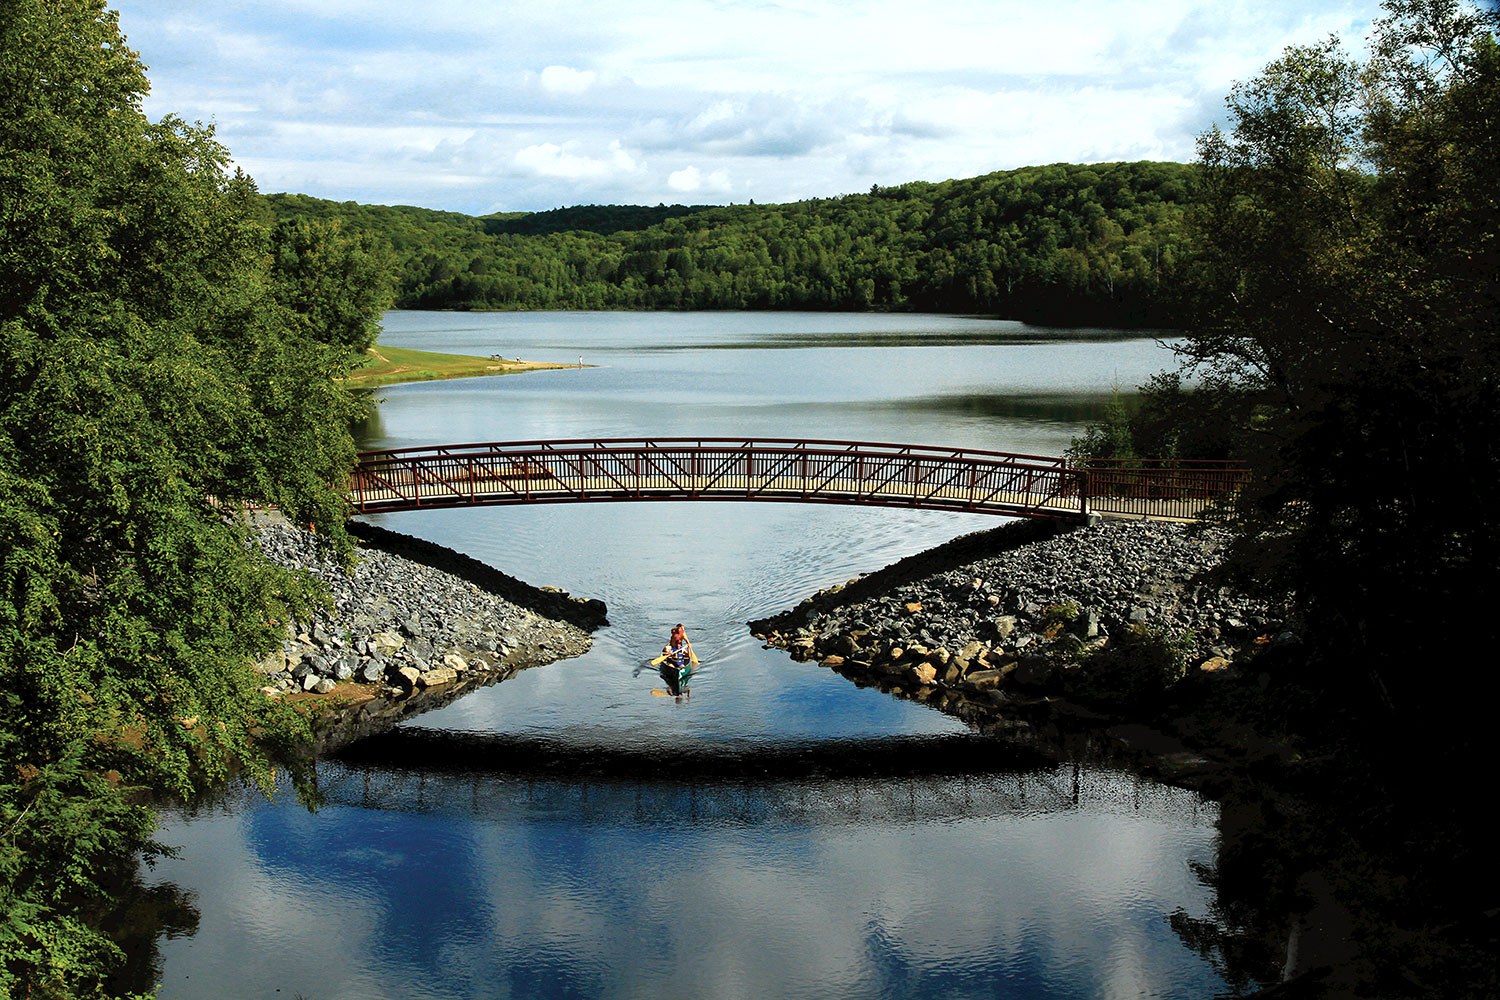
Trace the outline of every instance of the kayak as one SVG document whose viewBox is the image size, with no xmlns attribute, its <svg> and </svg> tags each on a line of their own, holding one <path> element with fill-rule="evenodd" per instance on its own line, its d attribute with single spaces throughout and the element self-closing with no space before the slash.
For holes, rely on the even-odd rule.
<svg viewBox="0 0 1500 1000">
<path fill-rule="evenodd" d="M 650 660 L 652 665 L 658 667 L 660 675 L 667 684 L 671 695 L 678 696 L 682 694 L 688 681 L 695 671 L 699 661 L 696 655 L 690 654 L 689 662 L 681 667 L 667 662 L 670 658 L 667 654 Z"/>
</svg>

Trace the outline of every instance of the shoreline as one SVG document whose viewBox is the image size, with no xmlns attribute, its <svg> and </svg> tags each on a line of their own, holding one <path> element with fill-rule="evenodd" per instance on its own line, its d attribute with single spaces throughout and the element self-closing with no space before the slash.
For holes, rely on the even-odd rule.
<svg viewBox="0 0 1500 1000">
<path fill-rule="evenodd" d="M 349 573 L 327 558 L 314 536 L 277 515 L 261 514 L 255 526 L 257 538 L 269 557 L 285 567 L 306 570 L 328 586 L 334 606 L 316 611 L 309 621 L 291 623 L 281 647 L 254 665 L 264 682 L 262 693 L 309 711 L 316 754 L 330 753 L 361 738 L 388 730 L 405 719 L 447 704 L 472 689 L 499 683 L 526 669 L 576 657 L 591 647 L 591 632 L 608 623 L 601 601 L 574 598 L 559 589 L 531 586 L 454 550 L 363 522 L 349 522 L 359 544 L 359 561 Z"/>
<path fill-rule="evenodd" d="M 984 732 L 1058 754 L 1103 755 L 1152 778 L 1213 794 L 1249 771 L 1282 771 L 1301 760 L 1301 749 L 1291 740 L 1226 723 L 1219 708 L 1232 696 L 1258 697 L 1267 671 L 1299 644 L 1283 609 L 1249 597 L 1222 576 L 1223 535 L 1210 528 L 1128 521 L 1073 527 L 1031 520 L 967 535 L 823 591 L 780 613 L 747 624 L 766 647 L 786 650 L 794 660 L 833 670 L 857 684 L 930 705 Z"/>
<path fill-rule="evenodd" d="M 577 369 L 596 366 L 572 364 L 524 361 L 520 359 L 507 360 L 499 356 L 485 357 L 437 353 L 408 348 L 391 347 L 377 344 L 366 351 L 372 361 L 340 380 L 350 389 L 371 389 L 392 385 L 428 381 L 513 374 L 540 371 Z"/>
</svg>

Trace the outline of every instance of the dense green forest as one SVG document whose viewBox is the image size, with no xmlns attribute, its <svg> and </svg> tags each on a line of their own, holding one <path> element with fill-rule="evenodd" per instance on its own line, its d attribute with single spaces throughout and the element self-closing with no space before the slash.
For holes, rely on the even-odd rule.
<svg viewBox="0 0 1500 1000">
<path fill-rule="evenodd" d="M 1173 162 L 1040 166 L 939 183 L 910 183 L 861 194 L 782 205 L 688 206 L 596 206 L 481 218 L 415 208 L 334 203 L 299 195 L 270 195 L 273 209 L 285 220 L 335 220 L 355 231 L 381 236 L 395 248 L 399 269 L 398 305 L 404 308 L 505 309 L 759 309 L 910 310 L 985 314 L 1047 322 L 1094 322 L 1115 325 L 1171 324 L 1183 314 L 1177 291 L 1188 263 L 1183 221 L 1197 190 L 1197 168 Z"/>
<path fill-rule="evenodd" d="M 388 248 L 377 238 L 314 220 L 278 221 L 208 128 L 144 116 L 147 76 L 102 0 L 7 0 L 0 22 L 0 997 L 95 996 L 119 953 L 101 929 L 120 875 L 132 873 L 154 827 L 151 796 L 188 796 L 218 786 L 232 773 L 268 786 L 276 752 L 307 740 L 307 723 L 262 695 L 250 661 L 281 641 L 288 618 L 319 598 L 307 578 L 283 571 L 261 555 L 238 513 L 248 504 L 278 508 L 339 544 L 348 510 L 340 489 L 355 454 L 348 424 L 359 408 L 338 379 L 359 363 L 390 300 Z"/>
</svg>

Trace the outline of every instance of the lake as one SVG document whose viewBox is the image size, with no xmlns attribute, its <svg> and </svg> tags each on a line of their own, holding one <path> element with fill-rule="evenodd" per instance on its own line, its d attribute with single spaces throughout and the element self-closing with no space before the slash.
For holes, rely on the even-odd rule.
<svg viewBox="0 0 1500 1000">
<path fill-rule="evenodd" d="M 1086 762 L 1047 762 L 970 732 L 959 721 L 761 648 L 744 623 L 795 603 L 816 590 L 997 521 L 974 514 L 721 502 L 574 505 L 433 511 L 383 516 L 379 523 L 465 552 L 524 580 L 607 601 L 610 620 L 585 656 L 530 671 L 409 722 L 413 756 L 397 765 L 332 759 L 319 763 L 320 810 L 244 793 L 169 819 L 159 838 L 182 849 L 145 876 L 195 910 L 194 930 L 157 941 L 161 997 L 1202 997 L 1228 989 L 1215 966 L 1173 934 L 1169 915 L 1208 916 L 1213 900 L 1193 869 L 1214 862 L 1218 807 L 1200 796 Z M 395 313 L 388 314 L 382 343 L 428 350 L 586 365 L 552 372 L 387 387 L 360 435 L 365 448 L 548 438 L 722 436 L 842 438 L 1059 455 L 1115 389 L 1128 390 L 1171 362 L 1170 341 L 1113 331 L 1048 329 L 966 317 L 772 313 Z M 704 663 L 685 701 L 653 695 L 661 679 L 642 662 L 660 649 L 673 622 L 684 622 Z M 718 752 L 741 762 L 729 777 L 700 763 Z M 801 758 L 841 762 L 831 769 L 787 767 Z"/>
</svg>

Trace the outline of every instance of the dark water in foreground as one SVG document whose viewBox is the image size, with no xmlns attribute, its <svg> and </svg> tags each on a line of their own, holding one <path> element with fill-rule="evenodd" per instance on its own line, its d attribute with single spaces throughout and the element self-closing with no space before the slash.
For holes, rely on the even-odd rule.
<svg viewBox="0 0 1500 1000">
<path fill-rule="evenodd" d="M 523 579 L 605 599 L 612 620 L 583 658 L 529 671 L 412 722 L 390 751 L 320 763 L 321 809 L 245 795 L 170 822 L 161 839 L 182 849 L 147 878 L 192 894 L 197 931 L 160 941 L 162 997 L 968 997 L 1204 997 L 1226 988 L 1216 969 L 1174 935 L 1168 915 L 1207 916 L 1213 901 L 1192 870 L 1214 860 L 1216 804 L 1104 767 L 1045 763 L 969 733 L 957 721 L 760 648 L 743 624 L 850 576 L 995 522 L 964 514 L 718 503 L 585 505 L 391 515 L 381 523 L 467 552 Z M 365 436 L 369 447 L 552 437 L 721 434 L 869 439 L 1057 454 L 1113 387 L 1134 385 L 1170 360 L 1153 340 L 941 317 L 675 314 L 392 314 L 383 342 L 432 350 L 596 364 L 596 368 L 390 388 Z M 685 622 L 705 663 L 685 701 L 654 695 L 662 681 L 642 665 L 675 620 Z"/>
</svg>

